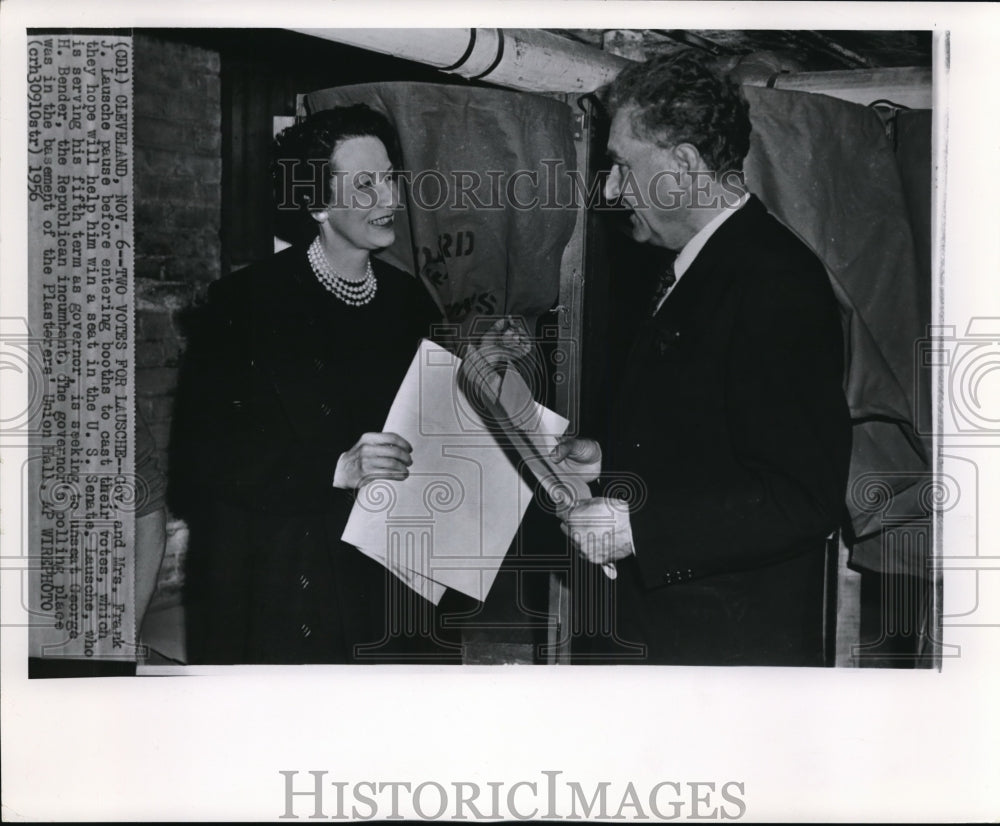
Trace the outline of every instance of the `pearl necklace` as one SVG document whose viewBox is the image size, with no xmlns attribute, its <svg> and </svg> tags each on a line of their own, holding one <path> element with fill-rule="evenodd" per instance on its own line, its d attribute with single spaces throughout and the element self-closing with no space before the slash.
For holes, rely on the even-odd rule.
<svg viewBox="0 0 1000 826">
<path fill-rule="evenodd" d="M 369 259 L 366 266 L 366 278 L 358 283 L 345 278 L 330 266 L 318 236 L 308 248 L 307 255 L 311 266 L 317 278 L 326 289 L 343 302 L 351 306 L 362 306 L 367 304 L 374 298 L 377 288 L 377 282 Z"/>
</svg>

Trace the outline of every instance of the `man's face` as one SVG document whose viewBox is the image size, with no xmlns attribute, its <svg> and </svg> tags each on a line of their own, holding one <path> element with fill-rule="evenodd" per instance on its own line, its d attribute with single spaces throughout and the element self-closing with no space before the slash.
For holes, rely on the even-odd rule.
<svg viewBox="0 0 1000 826">
<path fill-rule="evenodd" d="M 612 120 L 608 143 L 608 153 L 612 160 L 612 166 L 604 189 L 606 198 L 616 200 L 631 211 L 630 218 L 634 241 L 679 250 L 693 234 L 687 226 L 688 212 L 683 194 L 689 176 L 673 149 L 660 147 L 651 141 L 635 136 L 631 123 L 634 107 L 625 107 L 617 111 Z"/>
</svg>

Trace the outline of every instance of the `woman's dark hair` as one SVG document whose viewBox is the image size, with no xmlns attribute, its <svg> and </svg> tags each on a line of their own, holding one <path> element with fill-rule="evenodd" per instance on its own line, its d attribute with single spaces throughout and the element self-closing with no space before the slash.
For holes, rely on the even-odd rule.
<svg viewBox="0 0 1000 826">
<path fill-rule="evenodd" d="M 629 66 L 624 69 L 600 95 L 610 117 L 621 109 L 634 107 L 631 124 L 636 135 L 665 148 L 688 142 L 696 147 L 704 160 L 713 171 L 741 170 L 749 145 L 751 127 L 746 100 L 737 86 L 709 69 L 695 53 L 690 50 Z"/>
<path fill-rule="evenodd" d="M 327 204 L 331 196 L 332 172 L 329 161 L 339 143 L 349 138 L 374 137 L 382 142 L 393 165 L 400 166 L 401 154 L 397 134 L 387 118 L 363 103 L 314 112 L 281 131 L 275 138 L 272 149 L 272 172 L 276 209 L 276 234 L 292 242 L 308 241 L 317 233 L 316 225 L 308 213 Z"/>
</svg>

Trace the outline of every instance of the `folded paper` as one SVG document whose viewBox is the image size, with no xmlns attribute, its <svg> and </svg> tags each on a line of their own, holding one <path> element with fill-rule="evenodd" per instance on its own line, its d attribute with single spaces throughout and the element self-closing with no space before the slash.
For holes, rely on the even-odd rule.
<svg viewBox="0 0 1000 826">
<path fill-rule="evenodd" d="M 531 399 L 528 389 L 515 388 L 518 416 L 512 419 L 498 405 L 493 410 L 497 420 L 488 425 L 459 386 L 461 359 L 426 339 L 420 346 L 394 400 L 383 430 L 407 438 L 413 449 L 409 478 L 401 481 L 376 480 L 360 488 L 342 538 L 389 569 L 415 591 L 437 605 L 446 587 L 454 588 L 480 601 L 485 600 L 532 496 L 532 486 L 518 470 L 525 462 L 501 444 L 505 434 L 513 432 L 531 446 L 530 453 L 547 455 L 569 422 Z M 500 387 L 497 405 L 511 374 L 509 370 Z"/>
</svg>

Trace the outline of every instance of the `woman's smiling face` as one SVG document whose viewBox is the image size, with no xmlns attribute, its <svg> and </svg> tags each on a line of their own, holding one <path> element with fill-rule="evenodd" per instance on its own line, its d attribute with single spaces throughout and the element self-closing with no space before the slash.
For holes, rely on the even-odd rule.
<svg viewBox="0 0 1000 826">
<path fill-rule="evenodd" d="M 329 205 L 325 211 L 325 223 L 329 230 L 325 240 L 332 253 L 339 248 L 345 250 L 377 250 L 390 246 L 395 239 L 394 222 L 394 209 L 397 204 L 397 194 L 392 165 L 383 142 L 372 135 L 344 139 L 338 143 L 331 156 L 331 189 Z"/>
</svg>

